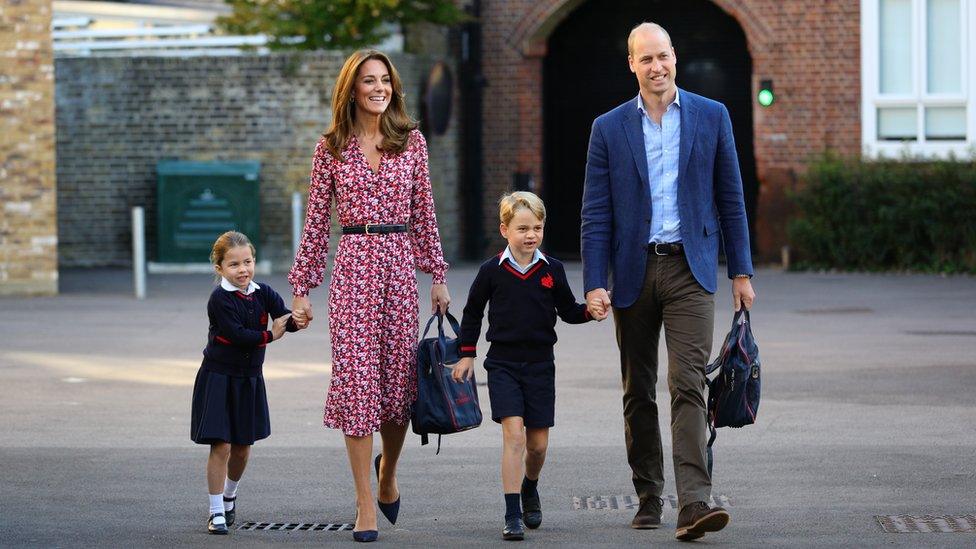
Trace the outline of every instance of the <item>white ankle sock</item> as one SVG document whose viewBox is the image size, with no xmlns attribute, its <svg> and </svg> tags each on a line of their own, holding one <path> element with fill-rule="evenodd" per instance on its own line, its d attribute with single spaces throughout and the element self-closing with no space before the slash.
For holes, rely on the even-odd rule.
<svg viewBox="0 0 976 549">
<path fill-rule="evenodd" d="M 224 513 L 224 507 L 222 499 L 223 499 L 222 494 L 218 493 L 219 494 L 209 494 L 210 508 L 209 514 Z"/>
<path fill-rule="evenodd" d="M 240 480 L 236 481 L 226 478 L 225 481 L 225 486 L 223 494 L 223 498 L 235 498 Z M 229 502 L 225 501 L 223 504 L 226 511 L 233 510 L 235 502 L 231 501 Z"/>
<path fill-rule="evenodd" d="M 224 497 L 231 498 L 236 497 L 238 486 L 241 480 L 234 481 L 229 478 L 225 478 L 225 485 L 223 493 Z"/>
</svg>

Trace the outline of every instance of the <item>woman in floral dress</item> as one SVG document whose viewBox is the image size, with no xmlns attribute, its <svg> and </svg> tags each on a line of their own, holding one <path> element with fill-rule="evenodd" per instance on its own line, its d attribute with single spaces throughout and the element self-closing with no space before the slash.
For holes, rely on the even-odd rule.
<svg viewBox="0 0 976 549">
<path fill-rule="evenodd" d="M 331 126 L 315 148 L 307 214 L 300 247 L 288 279 L 294 289 L 293 316 L 300 327 L 313 319 L 308 291 L 322 283 L 326 267 L 330 227 L 330 210 L 333 200 L 343 234 L 336 252 L 329 293 L 329 326 L 332 345 L 332 376 L 324 412 L 324 425 L 343 431 L 357 495 L 357 517 L 354 536 L 357 541 L 371 541 L 377 537 L 377 518 L 370 484 L 373 432 L 380 431 L 383 457 L 377 456 L 378 503 L 390 522 L 395 521 L 400 502 L 395 472 L 416 394 L 414 360 L 418 329 L 418 312 L 416 268 L 432 275 L 431 309 L 446 312 L 450 300 L 444 275 L 448 267 L 443 258 L 432 198 L 425 138 L 406 114 L 399 75 L 389 59 L 380 52 L 364 49 L 347 58 L 333 92 Z"/>
</svg>

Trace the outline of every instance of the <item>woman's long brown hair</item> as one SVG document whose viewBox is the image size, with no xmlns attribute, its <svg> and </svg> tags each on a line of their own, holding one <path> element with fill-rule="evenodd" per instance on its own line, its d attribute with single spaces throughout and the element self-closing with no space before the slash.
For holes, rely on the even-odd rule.
<svg viewBox="0 0 976 549">
<path fill-rule="evenodd" d="M 353 134 L 356 108 L 355 102 L 349 100 L 353 96 L 358 72 L 363 63 L 372 59 L 378 60 L 384 63 L 389 73 L 393 93 L 388 107 L 380 117 L 380 129 L 384 139 L 379 147 L 384 152 L 400 154 L 406 149 L 410 131 L 417 127 L 417 123 L 407 115 L 400 76 L 390 60 L 385 54 L 376 50 L 359 50 L 351 55 L 345 62 L 337 79 L 332 98 L 332 119 L 329 127 L 324 136 L 328 150 L 336 160 L 342 160 L 341 154 Z"/>
</svg>

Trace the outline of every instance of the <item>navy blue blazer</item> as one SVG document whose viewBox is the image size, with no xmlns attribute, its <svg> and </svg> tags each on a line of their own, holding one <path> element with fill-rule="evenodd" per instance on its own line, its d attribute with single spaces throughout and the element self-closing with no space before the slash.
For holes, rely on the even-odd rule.
<svg viewBox="0 0 976 549">
<path fill-rule="evenodd" d="M 641 113 L 636 106 L 636 97 L 597 118 L 593 124 L 588 148 L 581 216 L 581 246 L 585 292 L 598 288 L 613 289 L 612 303 L 616 308 L 625 308 L 633 304 L 640 295 L 644 280 L 652 214 L 649 178 L 643 138 Z M 698 283 L 709 293 L 716 292 L 719 229 L 724 242 L 729 276 L 753 273 L 741 178 L 729 114 L 725 106 L 720 103 L 680 89 L 680 115 L 681 127 L 677 189 L 681 237 L 688 263 Z"/>
</svg>

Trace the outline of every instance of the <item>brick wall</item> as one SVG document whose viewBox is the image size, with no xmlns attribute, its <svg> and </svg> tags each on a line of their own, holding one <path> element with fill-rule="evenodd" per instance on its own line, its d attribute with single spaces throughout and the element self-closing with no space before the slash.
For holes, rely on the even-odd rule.
<svg viewBox="0 0 976 549">
<path fill-rule="evenodd" d="M 773 78 L 777 100 L 771 108 L 754 107 L 755 152 L 760 183 L 756 217 L 756 244 L 762 261 L 778 258 L 780 246 L 786 243 L 785 223 L 790 214 L 786 193 L 794 184 L 808 157 L 826 150 L 839 150 L 848 153 L 860 151 L 860 13 L 858 0 L 714 0 L 715 4 L 735 18 L 744 29 L 753 63 L 753 98 L 761 78 Z M 484 119 L 485 166 L 485 229 L 488 235 L 496 231 L 495 199 L 510 186 L 513 171 L 530 171 L 539 187 L 545 183 L 542 179 L 542 61 L 546 53 L 546 39 L 566 15 L 585 2 L 581 0 L 505 0 L 482 3 L 484 31 L 484 68 L 489 87 L 485 96 Z"/>
<path fill-rule="evenodd" d="M 57 292 L 57 250 L 53 76 L 52 51 L 50 30 L 51 0 L 17 0 L 0 3 L 0 295 L 53 294 Z"/>
<path fill-rule="evenodd" d="M 262 256 L 280 270 L 289 268 L 292 257 L 290 205 L 292 191 L 306 192 L 313 148 L 329 122 L 332 86 L 346 55 L 335 52 L 280 53 L 264 56 L 170 58 L 76 58 L 56 60 L 58 178 L 60 182 L 58 228 L 63 266 L 124 266 L 130 264 L 130 207 L 140 205 L 146 206 L 150 257 L 154 249 L 156 162 L 161 159 L 202 160 L 260 159 L 261 163 Z M 428 135 L 431 174 L 445 254 L 456 257 L 461 240 L 455 229 L 459 214 L 456 123 L 452 123 L 444 136 Z M 410 114 L 418 116 L 421 84 L 437 57 L 400 54 L 392 57 L 402 76 Z"/>
</svg>

